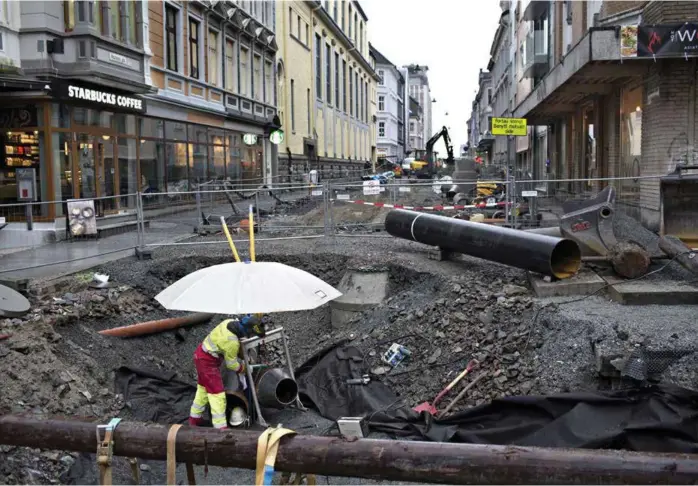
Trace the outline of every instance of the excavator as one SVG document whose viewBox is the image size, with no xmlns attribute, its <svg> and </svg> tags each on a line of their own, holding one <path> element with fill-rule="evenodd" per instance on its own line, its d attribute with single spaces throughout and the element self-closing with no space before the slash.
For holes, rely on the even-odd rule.
<svg viewBox="0 0 698 486">
<path fill-rule="evenodd" d="M 430 179 L 434 177 L 437 171 L 436 162 L 434 159 L 433 148 L 439 138 L 443 137 L 447 152 L 446 164 L 454 164 L 455 160 L 453 152 L 453 148 L 448 130 L 445 126 L 427 141 L 425 150 L 415 150 L 415 160 L 411 162 L 411 171 L 417 178 L 424 179 Z"/>
</svg>

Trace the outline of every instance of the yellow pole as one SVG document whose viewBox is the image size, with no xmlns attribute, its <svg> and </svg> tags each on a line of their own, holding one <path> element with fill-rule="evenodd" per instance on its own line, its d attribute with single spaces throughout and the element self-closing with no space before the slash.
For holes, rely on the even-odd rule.
<svg viewBox="0 0 698 486">
<path fill-rule="evenodd" d="M 234 242 L 229 232 L 225 219 L 221 216 L 220 218 L 223 230 L 226 236 L 236 262 L 240 263 L 240 258 L 235 246 Z"/>
<path fill-rule="evenodd" d="M 250 247 L 250 258 L 252 262 L 256 261 L 255 249 L 254 232 L 253 206 L 251 204 L 249 207 L 249 215 L 248 219 L 249 223 Z"/>
</svg>

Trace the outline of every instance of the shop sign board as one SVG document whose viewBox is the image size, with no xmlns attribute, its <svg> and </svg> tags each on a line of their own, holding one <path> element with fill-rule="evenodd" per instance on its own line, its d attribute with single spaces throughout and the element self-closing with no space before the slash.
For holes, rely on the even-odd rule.
<svg viewBox="0 0 698 486">
<path fill-rule="evenodd" d="M 284 138 L 284 134 L 283 130 L 279 129 L 275 130 L 270 133 L 269 139 L 271 143 L 277 145 L 283 142 Z"/>
<path fill-rule="evenodd" d="M 527 136 L 527 120 L 522 118 L 492 118 L 492 122 L 491 131 L 492 135 L 496 135 Z"/>
<path fill-rule="evenodd" d="M 248 133 L 243 135 L 243 142 L 247 145 L 255 145 L 257 142 L 257 135 L 255 134 Z"/>
<path fill-rule="evenodd" d="M 698 56 L 698 23 L 688 23 L 666 24 L 632 25 L 621 27 L 620 37 L 621 47 L 621 56 L 625 58 L 689 57 Z"/>
<path fill-rule="evenodd" d="M 363 182 L 363 195 L 380 195 L 381 191 L 380 181 L 376 180 L 369 180 Z"/>
<path fill-rule="evenodd" d="M 133 95 L 116 92 L 104 87 L 98 86 L 93 87 L 74 83 L 63 80 L 56 80 L 51 84 L 52 93 L 55 97 L 63 100 L 74 101 L 81 104 L 88 105 L 101 109 L 109 109 L 117 111 L 125 111 L 137 113 L 146 113 L 146 103 L 144 99 Z"/>
</svg>

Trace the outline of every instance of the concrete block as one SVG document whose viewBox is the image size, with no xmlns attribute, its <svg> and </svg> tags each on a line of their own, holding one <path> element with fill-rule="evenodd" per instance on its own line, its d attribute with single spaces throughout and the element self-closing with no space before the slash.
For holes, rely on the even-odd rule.
<svg viewBox="0 0 698 486">
<path fill-rule="evenodd" d="M 531 272 L 527 272 L 529 282 L 537 297 L 582 296 L 596 292 L 606 285 L 606 282 L 594 272 L 590 270 L 582 268 L 578 274 L 568 279 L 546 282 L 543 276 L 539 274 Z"/>
<path fill-rule="evenodd" d="M 612 300 L 625 305 L 698 305 L 698 287 L 678 281 L 666 280 L 641 280 L 629 282 L 614 276 L 604 276 L 603 278 L 609 286 L 607 291 Z"/>
<path fill-rule="evenodd" d="M 445 261 L 450 260 L 454 253 L 450 250 L 446 250 L 436 247 L 438 248 L 433 248 L 429 250 L 428 257 L 433 260 L 440 261 Z"/>
<path fill-rule="evenodd" d="M 152 250 L 147 248 L 135 248 L 135 253 L 136 257 L 140 260 L 148 260 L 152 259 Z"/>
</svg>

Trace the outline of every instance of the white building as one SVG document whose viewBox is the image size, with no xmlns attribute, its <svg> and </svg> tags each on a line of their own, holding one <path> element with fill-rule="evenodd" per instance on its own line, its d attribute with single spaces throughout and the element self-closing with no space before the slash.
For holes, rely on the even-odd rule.
<svg viewBox="0 0 698 486">
<path fill-rule="evenodd" d="M 400 70 L 375 48 L 370 46 L 371 54 L 376 58 L 376 71 L 380 78 L 377 88 L 376 128 L 377 140 L 377 160 L 385 159 L 390 162 L 401 162 L 405 156 L 405 104 L 404 100 L 405 88 L 405 80 Z"/>
<path fill-rule="evenodd" d="M 405 67 L 407 67 L 409 75 L 409 95 L 417 100 L 422 109 L 421 117 L 423 134 L 421 134 L 422 146 L 417 146 L 411 148 L 415 149 L 425 150 L 424 144 L 434 135 L 432 124 L 432 99 L 427 72 L 429 68 L 425 65 L 417 65 L 413 64 Z"/>
</svg>

